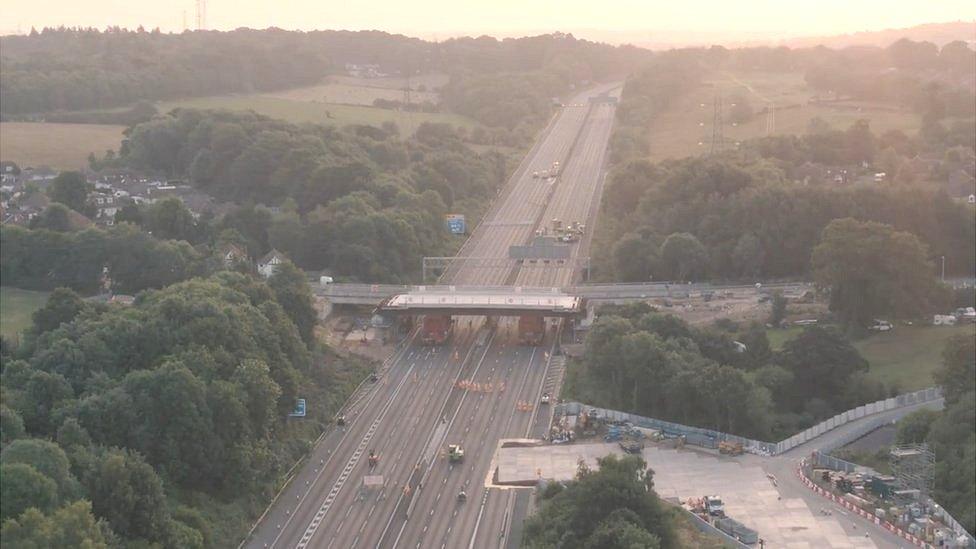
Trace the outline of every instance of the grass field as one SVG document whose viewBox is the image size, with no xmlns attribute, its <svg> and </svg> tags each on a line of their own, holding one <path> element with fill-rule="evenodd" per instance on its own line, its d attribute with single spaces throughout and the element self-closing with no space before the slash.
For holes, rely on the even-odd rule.
<svg viewBox="0 0 976 549">
<path fill-rule="evenodd" d="M 834 106 L 807 104 L 814 93 L 807 87 L 802 73 L 781 73 L 743 72 L 737 74 L 717 73 L 705 78 L 700 86 L 678 99 L 652 122 L 650 159 L 655 161 L 696 155 L 707 151 L 711 140 L 714 100 L 717 95 L 722 97 L 725 121 L 723 133 L 727 143 L 761 137 L 767 134 L 766 114 L 758 112 L 771 103 L 776 106 L 772 134 L 805 134 L 810 120 L 818 116 L 836 129 L 845 129 L 858 119 L 868 119 L 876 134 L 892 129 L 915 131 L 920 125 L 920 118 L 909 112 L 893 108 L 889 105 L 850 102 Z M 746 96 L 756 114 L 750 121 L 734 126 L 728 120 L 731 98 L 735 94 Z"/>
<path fill-rule="evenodd" d="M 942 359 L 941 354 L 947 340 L 954 335 L 965 335 L 976 338 L 976 325 L 961 325 L 952 327 L 918 326 L 898 326 L 890 333 L 874 333 L 866 338 L 854 342 L 854 346 L 870 364 L 870 377 L 881 381 L 888 387 L 896 387 L 901 393 L 933 386 L 934 382 L 931 374 L 941 365 Z M 780 350 L 785 342 L 797 336 L 803 329 L 798 327 L 792 327 L 787 329 L 767 331 L 767 336 L 773 349 Z"/>
<path fill-rule="evenodd" d="M 393 101 L 404 101 L 404 79 L 359 79 L 348 77 L 334 77 L 321 84 L 263 94 L 266 96 L 297 101 L 363 105 L 371 106 L 376 99 L 383 99 Z M 425 91 L 417 90 L 418 85 L 413 79 L 410 83 L 411 91 L 410 98 L 412 103 L 430 102 L 435 104 L 439 102 L 439 93 L 425 86 Z M 400 83 L 399 87 L 390 84 Z"/>
<path fill-rule="evenodd" d="M 177 107 L 208 109 L 251 110 L 263 115 L 296 123 L 316 123 L 342 126 L 350 124 L 361 124 L 378 126 L 387 121 L 395 122 L 403 135 L 413 134 L 423 122 L 445 123 L 456 126 L 473 127 L 476 123 L 471 119 L 458 115 L 442 113 L 426 113 L 404 112 L 365 106 L 343 105 L 286 99 L 264 95 L 231 95 L 196 98 L 163 103 L 158 106 L 162 113 Z"/>
<path fill-rule="evenodd" d="M 45 304 L 49 292 L 32 291 L 3 286 L 0 286 L 0 333 L 6 338 L 15 337 L 31 325 L 31 314 Z"/>
<path fill-rule="evenodd" d="M 943 363 L 941 354 L 948 339 L 955 335 L 965 335 L 976 338 L 976 328 L 972 324 L 952 327 L 921 326 L 915 327 L 900 326 L 891 332 L 875 334 L 865 339 L 855 342 L 855 346 L 871 365 L 870 376 L 883 382 L 888 386 L 893 386 L 904 392 L 932 386 L 934 382 L 931 374 Z"/>
<path fill-rule="evenodd" d="M 410 89 L 419 90 L 421 87 L 427 90 L 433 90 L 438 89 L 447 84 L 450 78 L 449 75 L 442 73 L 429 73 L 425 74 L 412 76 L 409 80 L 401 77 L 365 78 L 351 76 L 339 75 L 328 77 L 331 82 L 355 86 L 383 88 L 400 90 L 404 89 L 409 82 Z"/>
<path fill-rule="evenodd" d="M 2 122 L 0 126 L 0 159 L 13 161 L 22 167 L 33 166 L 48 166 L 58 169 L 81 169 L 87 167 L 87 157 L 91 153 L 101 156 L 109 149 L 118 150 L 122 137 L 123 126 L 82 124 Z"/>
</svg>

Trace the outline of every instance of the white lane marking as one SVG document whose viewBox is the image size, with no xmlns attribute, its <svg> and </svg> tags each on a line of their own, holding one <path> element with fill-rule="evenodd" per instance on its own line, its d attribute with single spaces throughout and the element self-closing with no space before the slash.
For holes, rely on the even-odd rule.
<svg viewBox="0 0 976 549">
<path fill-rule="evenodd" d="M 386 403 L 381 412 L 370 426 L 360 443 L 349 460 L 327 496 L 313 518 L 295 549 L 305 549 L 309 544 L 313 536 L 327 513 L 364 452 L 382 420 L 386 415 L 405 383 L 409 378 L 413 368 L 410 367 L 396 388 L 390 399 Z M 351 510 L 351 506 L 347 512 L 347 516 Z"/>
</svg>

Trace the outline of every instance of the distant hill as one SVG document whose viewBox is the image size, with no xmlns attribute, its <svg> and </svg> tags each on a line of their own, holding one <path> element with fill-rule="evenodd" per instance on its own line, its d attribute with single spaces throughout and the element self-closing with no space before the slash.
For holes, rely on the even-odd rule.
<svg viewBox="0 0 976 549">
<path fill-rule="evenodd" d="M 809 37 L 795 38 L 783 40 L 778 44 L 792 48 L 812 47 L 821 45 L 831 48 L 842 48 L 852 46 L 872 46 L 885 47 L 902 38 L 907 38 L 914 41 L 928 41 L 940 46 L 953 41 L 960 40 L 972 44 L 976 43 L 976 21 L 957 21 L 955 22 L 923 24 L 907 28 L 895 29 L 888 29 L 877 31 L 866 31 L 849 34 L 820 37 Z"/>
</svg>

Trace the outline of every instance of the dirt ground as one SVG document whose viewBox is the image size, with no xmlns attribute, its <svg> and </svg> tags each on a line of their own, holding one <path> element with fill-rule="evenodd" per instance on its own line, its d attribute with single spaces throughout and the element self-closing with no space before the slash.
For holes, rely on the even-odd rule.
<svg viewBox="0 0 976 549">
<path fill-rule="evenodd" d="M 757 294 L 753 290 L 729 295 L 715 294 L 709 302 L 699 296 L 682 299 L 673 298 L 667 299 L 653 299 L 648 302 L 663 312 L 673 314 L 693 325 L 707 325 L 725 317 L 736 322 L 746 322 L 755 321 L 766 322 L 771 312 L 771 301 L 760 302 Z M 814 318 L 827 312 L 823 303 L 801 303 L 794 299 L 790 299 L 786 321 Z"/>
<path fill-rule="evenodd" d="M 389 357 L 395 349 L 394 341 L 383 345 L 382 338 L 374 328 L 368 328 L 364 331 L 357 325 L 357 321 L 368 320 L 368 316 L 352 314 L 337 313 L 333 314 L 322 309 L 323 300 L 315 305 L 319 311 L 320 323 L 316 329 L 320 339 L 325 341 L 330 347 L 340 354 L 349 353 L 359 355 L 377 361 L 382 361 Z"/>
</svg>

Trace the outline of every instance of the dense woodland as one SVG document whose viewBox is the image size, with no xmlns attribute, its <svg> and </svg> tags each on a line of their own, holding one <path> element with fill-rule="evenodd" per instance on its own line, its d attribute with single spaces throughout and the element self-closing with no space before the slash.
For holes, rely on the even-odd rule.
<svg viewBox="0 0 976 549">
<path fill-rule="evenodd" d="M 337 274 L 375 282 L 406 280 L 419 270 L 421 256 L 446 254 L 457 242 L 444 230 L 444 213 L 463 213 L 476 220 L 508 176 L 511 159 L 495 151 L 476 153 L 453 127 L 425 124 L 409 139 L 400 139 L 395 127 L 378 128 L 363 126 L 340 129 L 315 125 L 296 126 L 248 113 L 180 110 L 133 127 L 118 156 L 102 162 L 176 176 L 218 199 L 244 205 L 216 222 L 211 232 L 218 237 L 221 229 L 234 229 L 245 236 L 251 256 L 259 257 L 274 246 L 309 271 L 330 268 Z M 128 211 L 121 218 L 143 224 L 152 219 L 148 212 Z M 209 232 L 204 227 L 169 236 L 193 241 Z M 278 216 L 254 204 L 279 207 Z"/>
<path fill-rule="evenodd" d="M 825 227 L 834 219 L 849 217 L 885 223 L 917 235 L 925 245 L 930 259 L 945 255 L 947 273 L 967 274 L 976 257 L 976 227 L 971 206 L 954 200 L 935 184 L 912 181 L 909 171 L 892 171 L 892 180 L 881 184 L 806 183 L 797 175 L 804 163 L 849 166 L 877 160 L 875 150 L 891 150 L 909 138 L 895 131 L 877 138 L 863 122 L 846 130 L 801 136 L 775 137 L 744 144 L 741 150 L 719 155 L 653 163 L 641 159 L 620 163 L 613 172 L 608 188 L 604 219 L 614 245 L 602 258 L 602 276 L 619 280 L 675 279 L 682 280 L 802 277 L 809 275 L 811 254 Z M 667 255 L 666 240 L 677 234 L 686 235 L 694 249 L 682 263 Z M 971 123 L 969 131 L 962 129 L 956 134 L 962 138 L 973 130 Z M 971 142 L 952 145 L 972 149 Z"/>
<path fill-rule="evenodd" d="M 886 389 L 866 376 L 869 366 L 843 334 L 831 329 L 816 327 L 808 329 L 778 352 L 772 352 L 762 324 L 694 328 L 673 315 L 658 313 L 645 304 L 604 308 L 587 336 L 583 358 L 569 370 L 566 389 L 571 397 L 586 403 L 769 441 L 780 440 L 839 412 L 887 396 Z M 737 352 L 735 340 L 746 344 L 746 352 Z"/>
<path fill-rule="evenodd" d="M 337 376 L 340 362 L 316 343 L 311 331 L 316 318 L 304 274 L 288 263 L 266 283 L 231 271 L 142 293 L 132 307 L 91 303 L 64 288 L 54 292 L 16 348 L 4 344 L 2 383 L 2 510 L 4 542 L 22 546 L 116 546 L 209 547 L 233 545 L 252 513 L 267 500 L 281 472 L 287 469 L 317 435 L 332 410 L 331 395 L 342 382 Z M 309 398 L 311 416 L 294 425 L 285 421 L 298 396 Z M 85 524 L 62 536 L 59 530 Z"/>
</svg>

